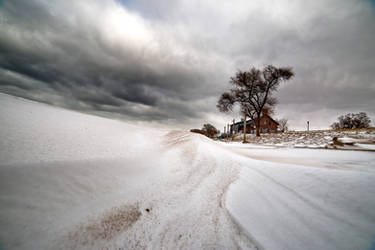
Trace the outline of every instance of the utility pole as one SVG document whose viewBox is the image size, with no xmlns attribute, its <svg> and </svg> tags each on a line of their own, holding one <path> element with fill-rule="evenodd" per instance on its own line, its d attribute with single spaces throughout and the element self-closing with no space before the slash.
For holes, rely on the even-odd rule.
<svg viewBox="0 0 375 250">
<path fill-rule="evenodd" d="M 309 131 L 309 121 L 307 121 L 307 131 Z"/>
</svg>

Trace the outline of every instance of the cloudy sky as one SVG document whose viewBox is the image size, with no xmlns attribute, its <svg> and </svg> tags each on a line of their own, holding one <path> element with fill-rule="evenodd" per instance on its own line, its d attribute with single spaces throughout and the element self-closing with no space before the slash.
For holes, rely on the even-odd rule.
<svg viewBox="0 0 375 250">
<path fill-rule="evenodd" d="M 261 68 L 268 64 L 293 67 L 296 75 L 294 79 L 281 85 L 276 95 L 279 99 L 275 118 L 288 117 L 291 129 L 304 129 L 308 119 L 313 129 L 326 128 L 342 113 L 366 111 L 375 124 L 375 1 L 355 0 L 317 0 L 313 1 L 273 0 L 237 0 L 233 1 L 197 0 L 170 1 L 164 0 L 0 0 L 0 91 L 10 94 L 67 108 L 143 124 L 173 128 L 186 128 L 201 127 L 203 123 L 212 123 L 220 129 L 234 118 L 239 119 L 239 113 L 221 114 L 215 106 L 221 93 L 229 89 L 228 79 L 238 70 L 246 70 L 253 66 Z"/>
</svg>

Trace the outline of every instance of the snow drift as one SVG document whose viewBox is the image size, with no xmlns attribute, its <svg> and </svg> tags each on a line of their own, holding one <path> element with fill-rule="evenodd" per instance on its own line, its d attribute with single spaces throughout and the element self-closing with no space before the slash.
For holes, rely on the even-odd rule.
<svg viewBox="0 0 375 250">
<path fill-rule="evenodd" d="M 84 249 L 121 248 L 130 249 L 159 248 L 168 249 L 235 248 L 239 247 L 248 248 L 252 247 L 246 236 L 239 229 L 228 214 L 223 204 L 223 197 L 228 186 L 236 177 L 239 171 L 230 153 L 203 136 L 187 132 L 147 129 L 117 121 L 88 115 L 61 109 L 38 103 L 0 94 L 0 118 L 2 125 L 0 132 L 0 222 L 0 246 L 6 249 L 58 249 L 75 248 Z"/>
<path fill-rule="evenodd" d="M 181 131 L 166 131 L 140 127 L 117 121 L 66 110 L 6 95 L 0 93 L 0 249 L 218 249 L 368 249 L 374 241 L 375 230 L 375 155 L 371 152 L 345 152 L 303 149 L 279 149 L 271 147 L 240 146 L 214 142 L 200 135 Z"/>
<path fill-rule="evenodd" d="M 339 151 L 312 149 L 260 149 L 250 154 L 256 158 L 266 159 L 266 151 L 268 155 L 267 161 L 261 161 L 244 159 L 239 180 L 231 186 L 227 198 L 227 206 L 230 212 L 251 236 L 257 241 L 260 248 L 269 249 L 371 249 L 371 245 L 375 243 L 375 171 L 374 166 L 375 154 L 371 152 Z"/>
</svg>

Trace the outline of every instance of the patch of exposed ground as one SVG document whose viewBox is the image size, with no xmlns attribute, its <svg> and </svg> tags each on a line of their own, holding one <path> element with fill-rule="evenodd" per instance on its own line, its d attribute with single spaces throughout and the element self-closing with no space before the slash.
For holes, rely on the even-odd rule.
<svg viewBox="0 0 375 250">
<path fill-rule="evenodd" d="M 79 248 L 79 246 L 88 246 L 93 245 L 97 241 L 108 241 L 115 237 L 116 235 L 132 226 L 140 217 L 142 215 L 139 209 L 139 205 L 124 205 L 126 206 L 116 207 L 107 212 L 100 218 L 95 220 L 91 220 L 87 223 L 80 224 L 74 231 L 69 233 L 68 237 L 72 248 Z"/>
</svg>

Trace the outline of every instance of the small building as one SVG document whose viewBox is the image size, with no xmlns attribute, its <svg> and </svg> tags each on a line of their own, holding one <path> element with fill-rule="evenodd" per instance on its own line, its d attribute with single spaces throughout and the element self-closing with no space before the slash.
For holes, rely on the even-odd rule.
<svg viewBox="0 0 375 250">
<path fill-rule="evenodd" d="M 278 131 L 278 125 L 280 124 L 267 114 L 263 114 L 260 119 L 260 133 L 277 133 Z M 241 132 L 243 133 L 244 127 L 244 123 L 245 122 L 241 121 L 230 125 L 230 134 L 232 134 L 232 130 L 235 134 Z M 246 123 L 246 133 L 251 134 L 255 134 L 256 132 L 256 125 L 254 120 L 247 120 Z"/>
</svg>

